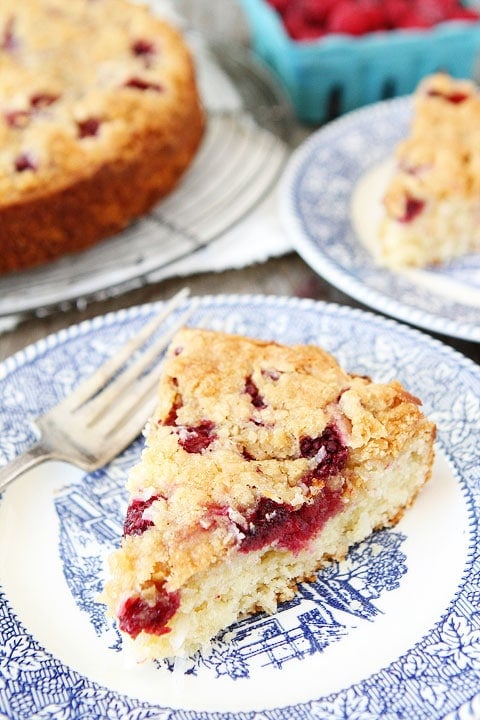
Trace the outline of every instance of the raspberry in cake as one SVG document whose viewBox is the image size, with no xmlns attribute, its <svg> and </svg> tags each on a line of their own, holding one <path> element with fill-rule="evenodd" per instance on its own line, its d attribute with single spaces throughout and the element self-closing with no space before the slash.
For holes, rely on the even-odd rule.
<svg viewBox="0 0 480 720">
<path fill-rule="evenodd" d="M 431 474 L 435 426 L 419 411 L 420 402 L 395 381 L 381 385 L 343 371 L 331 355 L 316 346 L 289 346 L 206 330 L 182 329 L 173 339 L 163 366 L 158 393 L 158 407 L 151 420 L 141 461 L 133 468 L 127 484 L 130 494 L 121 547 L 110 557 L 110 572 L 103 597 L 123 633 L 132 638 L 141 656 L 158 658 L 187 655 L 207 646 L 213 637 L 241 617 L 261 610 L 273 614 L 279 602 L 293 598 L 297 583 L 309 578 L 330 560 L 343 558 L 352 544 L 359 542 L 375 530 L 396 524 Z"/>
<path fill-rule="evenodd" d="M 0 274 L 50 261 L 62 254 L 79 251 L 124 228 L 131 221 L 147 212 L 157 201 L 173 189 L 192 160 L 203 136 L 204 120 L 191 55 L 178 31 L 140 5 L 128 0 L 27 0 L 18 2 L 0 1 L 0 251 Z"/>
<path fill-rule="evenodd" d="M 480 94 L 472 81 L 454 79 L 442 72 L 423 79 L 414 97 L 413 119 L 409 137 L 400 143 L 396 150 L 396 170 L 388 185 L 384 199 L 385 214 L 380 229 L 379 262 L 394 269 L 435 265 L 480 249 L 479 195 L 480 191 Z"/>
</svg>

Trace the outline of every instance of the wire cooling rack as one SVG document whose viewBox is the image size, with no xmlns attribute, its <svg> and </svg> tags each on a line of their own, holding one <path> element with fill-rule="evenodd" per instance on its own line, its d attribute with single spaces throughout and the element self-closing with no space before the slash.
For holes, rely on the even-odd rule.
<svg viewBox="0 0 480 720">
<path fill-rule="evenodd" d="M 27 271 L 14 273 L 0 278 L 0 317 L 34 312 L 39 314 L 62 309 L 91 300 L 113 296 L 148 283 L 150 274 L 194 253 L 218 238 L 254 208 L 275 185 L 288 157 L 291 120 L 290 108 L 283 94 L 263 68 L 252 60 L 246 50 L 229 44 L 228 50 L 220 44 L 202 50 L 199 79 L 208 113 L 207 130 L 199 152 L 177 190 L 156 206 L 151 213 L 134 223 L 126 230 L 81 253 L 64 257 L 47 265 Z"/>
</svg>

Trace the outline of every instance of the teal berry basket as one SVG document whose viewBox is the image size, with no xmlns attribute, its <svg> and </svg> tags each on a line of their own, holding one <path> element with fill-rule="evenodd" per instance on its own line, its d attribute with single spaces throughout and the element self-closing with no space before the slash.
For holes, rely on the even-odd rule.
<svg viewBox="0 0 480 720">
<path fill-rule="evenodd" d="M 265 0 L 239 0 L 250 29 L 252 50 L 273 71 L 284 87 L 291 101 L 298 119 L 309 124 L 321 124 L 337 116 L 367 104 L 413 92 L 422 77 L 441 70 L 460 78 L 470 78 L 474 76 L 480 49 L 480 22 L 450 21 L 442 23 L 429 30 L 403 30 L 381 31 L 358 37 L 336 34 L 312 41 L 295 41 L 289 37 L 278 14 Z"/>
</svg>

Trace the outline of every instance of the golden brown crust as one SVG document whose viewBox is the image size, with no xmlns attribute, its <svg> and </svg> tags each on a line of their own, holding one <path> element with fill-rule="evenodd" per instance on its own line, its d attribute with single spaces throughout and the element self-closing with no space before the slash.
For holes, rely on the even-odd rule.
<svg viewBox="0 0 480 720">
<path fill-rule="evenodd" d="M 3 150 L 0 156 L 0 273 L 20 269 L 48 261 L 65 253 L 80 250 L 122 229 L 133 219 L 146 212 L 162 197 L 173 189 L 195 154 L 203 135 L 204 117 L 196 87 L 194 69 L 190 55 L 177 31 L 126 0 L 104 0 L 100 3 L 75 0 L 66 5 L 56 0 L 29 0 L 16 13 L 0 8 L 0 27 L 12 29 L 11 47 L 0 49 L 0 68 L 4 72 L 6 88 L 0 89 L 0 99 L 3 115 L 0 119 L 0 138 Z M 51 38 L 55 28 L 67 47 L 64 72 L 51 62 L 32 26 L 34 21 L 47 16 Z M 87 43 L 93 66 L 72 75 L 73 44 Z M 15 160 L 28 152 L 32 155 L 34 167 L 15 172 Z M 98 125 L 89 136 L 79 137 L 81 123 L 89 120 Z M 126 87 L 133 78 L 150 83 L 153 87 Z M 28 52 L 30 63 L 40 66 L 35 74 L 26 73 Z M 60 43 L 48 50 L 53 57 L 64 49 Z M 46 106 L 36 107 L 34 98 L 47 98 Z M 15 81 L 25 80 L 21 92 L 15 92 Z M 29 31 L 35 40 L 28 47 Z M 93 28 L 98 27 L 97 43 Z"/>
<path fill-rule="evenodd" d="M 162 139 L 155 136 L 145 137 L 143 149 L 137 158 L 126 161 L 120 159 L 107 163 L 90 176 L 56 191 L 25 200 L 0 209 L 0 272 L 8 272 L 45 263 L 65 254 L 80 251 L 125 228 L 131 220 L 145 213 L 174 188 L 194 154 L 202 131 L 202 121 L 198 116 L 192 120 L 197 122 L 197 127 L 188 126 L 193 130 L 190 138 L 182 135 L 182 145 L 178 154 L 173 143 L 166 147 Z"/>
</svg>

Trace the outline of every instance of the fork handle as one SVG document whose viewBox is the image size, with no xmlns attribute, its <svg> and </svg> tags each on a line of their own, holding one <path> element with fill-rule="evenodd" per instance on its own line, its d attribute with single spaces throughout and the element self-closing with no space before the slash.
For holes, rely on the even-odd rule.
<svg viewBox="0 0 480 720">
<path fill-rule="evenodd" d="M 41 442 L 37 442 L 4 466 L 0 468 L 0 493 L 4 490 L 7 485 L 26 471 L 31 468 L 45 461 L 54 457 L 54 454 L 45 446 Z"/>
</svg>

